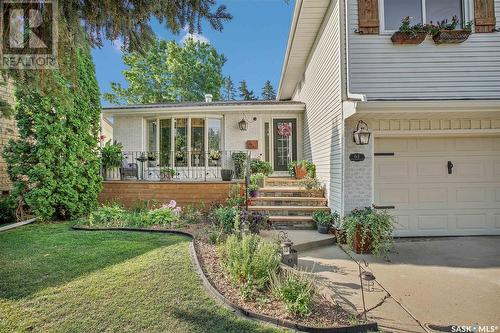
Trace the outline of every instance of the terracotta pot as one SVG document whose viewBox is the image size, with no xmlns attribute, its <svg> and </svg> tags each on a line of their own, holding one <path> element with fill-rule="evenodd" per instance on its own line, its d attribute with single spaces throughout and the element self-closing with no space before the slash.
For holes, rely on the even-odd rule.
<svg viewBox="0 0 500 333">
<path fill-rule="evenodd" d="M 437 34 L 432 37 L 435 43 L 438 44 L 452 44 L 461 43 L 468 39 L 468 36 L 469 38 L 471 32 L 467 30 L 440 30 Z"/>
<path fill-rule="evenodd" d="M 391 41 L 395 44 L 409 44 L 416 45 L 421 43 L 425 40 L 427 33 L 425 32 L 417 33 L 413 34 L 408 32 L 402 32 L 396 31 L 391 37 Z"/>
<path fill-rule="evenodd" d="M 295 173 L 295 178 L 297 179 L 301 179 L 305 178 L 307 174 L 307 170 L 301 166 L 299 165 L 298 165 L 294 167 Z"/>
<path fill-rule="evenodd" d="M 361 225 L 358 224 L 356 229 L 356 233 L 354 237 L 352 246 L 354 251 L 359 254 L 367 253 L 371 253 L 371 243 L 372 243 L 370 235 L 366 235 L 363 240 L 363 234 Z"/>
</svg>

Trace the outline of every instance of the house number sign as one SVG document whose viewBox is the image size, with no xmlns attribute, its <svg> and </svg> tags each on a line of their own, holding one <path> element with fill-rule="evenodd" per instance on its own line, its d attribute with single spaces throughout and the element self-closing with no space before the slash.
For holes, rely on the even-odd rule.
<svg viewBox="0 0 500 333">
<path fill-rule="evenodd" d="M 357 162 L 364 161 L 365 157 L 365 155 L 361 153 L 353 153 L 349 155 L 349 159 L 352 161 Z"/>
</svg>

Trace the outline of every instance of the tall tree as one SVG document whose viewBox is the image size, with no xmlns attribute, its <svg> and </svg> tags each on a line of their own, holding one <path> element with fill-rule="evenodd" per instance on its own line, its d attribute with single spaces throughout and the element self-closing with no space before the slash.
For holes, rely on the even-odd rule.
<svg viewBox="0 0 500 333">
<path fill-rule="evenodd" d="M 262 89 L 262 99 L 267 100 L 275 100 L 276 98 L 276 93 L 269 79 L 265 83 L 264 87 Z"/>
<path fill-rule="evenodd" d="M 224 83 L 222 89 L 222 99 L 228 101 L 237 99 L 236 98 L 236 93 L 237 95 L 236 89 L 232 80 L 231 76 L 227 76 L 229 77 L 224 78 Z"/>
<path fill-rule="evenodd" d="M 223 82 L 222 68 L 226 60 L 224 56 L 218 53 L 210 44 L 197 41 L 190 38 L 185 41 L 184 45 L 180 45 L 173 41 L 157 40 L 151 48 L 144 54 L 136 51 L 125 53 L 123 57 L 124 63 L 129 67 L 122 72 L 129 85 L 125 88 L 118 83 L 111 83 L 112 93 L 105 94 L 104 98 L 113 103 L 154 103 L 184 101 L 203 101 L 206 93 L 212 94 L 215 101 L 220 99 L 220 92 Z"/>
<path fill-rule="evenodd" d="M 243 80 L 241 81 L 238 89 L 240 93 L 240 98 L 244 100 L 254 100 L 258 99 L 254 96 L 254 94 L 253 90 L 249 90 L 247 86 L 247 84 L 245 80 Z"/>
</svg>

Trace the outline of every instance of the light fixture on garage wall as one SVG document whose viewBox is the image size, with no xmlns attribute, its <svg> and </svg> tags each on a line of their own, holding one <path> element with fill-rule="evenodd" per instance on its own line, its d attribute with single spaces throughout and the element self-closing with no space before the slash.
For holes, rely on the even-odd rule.
<svg viewBox="0 0 500 333">
<path fill-rule="evenodd" d="M 353 132 L 353 136 L 354 142 L 358 145 L 366 145 L 368 144 L 370 139 L 371 133 L 368 129 L 368 125 L 363 121 L 359 120 L 357 124 L 356 131 Z"/>
<path fill-rule="evenodd" d="M 249 122 L 246 120 L 244 114 L 243 117 L 238 123 L 238 126 L 241 131 L 247 131 Z M 258 119 L 255 117 L 253 117 L 253 121 L 251 122 L 254 122 Z"/>
</svg>

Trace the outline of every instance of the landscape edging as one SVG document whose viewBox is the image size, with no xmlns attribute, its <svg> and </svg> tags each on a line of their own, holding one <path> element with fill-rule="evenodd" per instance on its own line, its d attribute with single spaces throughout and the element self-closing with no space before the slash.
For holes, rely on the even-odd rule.
<svg viewBox="0 0 500 333">
<path fill-rule="evenodd" d="M 205 273 L 201 266 L 195 244 L 194 236 L 189 233 L 177 230 L 161 230 L 155 229 L 133 228 L 120 227 L 114 228 L 92 228 L 80 227 L 75 225 L 70 227 L 74 230 L 87 231 L 126 231 L 149 232 L 176 234 L 182 235 L 190 237 L 192 241 L 190 245 L 190 254 L 196 270 L 209 294 L 228 308 L 232 309 L 236 313 L 245 317 L 262 321 L 286 328 L 312 333 L 357 333 L 373 331 L 378 331 L 378 326 L 376 322 L 370 322 L 363 324 L 340 327 L 316 327 L 306 326 L 290 321 L 275 318 L 247 310 L 233 303 L 225 297 L 218 291 L 209 277 Z"/>
</svg>

